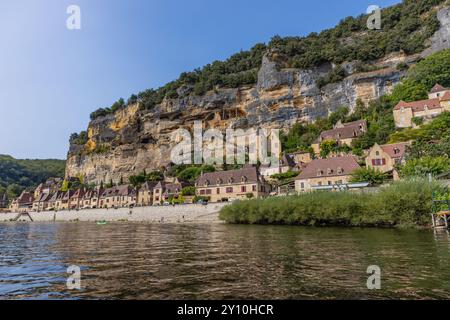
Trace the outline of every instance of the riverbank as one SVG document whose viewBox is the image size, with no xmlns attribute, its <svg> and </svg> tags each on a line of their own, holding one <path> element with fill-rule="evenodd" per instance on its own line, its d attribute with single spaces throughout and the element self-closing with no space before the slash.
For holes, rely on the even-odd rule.
<svg viewBox="0 0 450 320">
<path fill-rule="evenodd" d="M 430 183 L 425 180 L 417 179 L 415 180 L 395 182 L 388 186 L 381 187 L 378 192 L 317 192 L 295 196 L 280 197 L 237 202 L 221 209 L 220 218 L 226 222 L 237 224 L 259 224 L 315 226 L 375 227 L 386 227 L 421 228 L 431 226 L 432 194 L 443 194 L 447 192 L 444 186 L 436 182 Z"/>
<path fill-rule="evenodd" d="M 112 222 L 126 222 L 167 223 L 222 223 L 219 219 L 219 211 L 227 204 L 213 204 L 205 205 L 193 204 L 190 205 L 139 207 L 131 209 L 127 208 L 109 209 L 98 209 L 80 210 L 62 211 L 56 212 L 52 211 L 40 212 L 30 212 L 29 215 L 22 215 L 17 221 L 34 222 L 76 222 L 74 221 L 87 222 L 103 221 Z M 18 215 L 18 213 L 0 213 L 0 222 L 12 222 Z"/>
</svg>

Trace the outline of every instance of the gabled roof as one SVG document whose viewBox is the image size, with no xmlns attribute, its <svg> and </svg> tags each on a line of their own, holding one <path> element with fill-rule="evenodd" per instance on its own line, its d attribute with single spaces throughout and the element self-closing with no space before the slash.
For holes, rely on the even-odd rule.
<svg viewBox="0 0 450 320">
<path fill-rule="evenodd" d="M 398 158 L 403 158 L 405 154 L 406 150 L 406 147 L 409 146 L 409 143 L 396 143 L 398 144 L 393 144 L 381 145 L 380 148 L 393 159 Z"/>
<path fill-rule="evenodd" d="M 407 102 L 401 101 L 395 106 L 394 110 L 399 110 L 403 108 L 409 108 L 413 110 L 413 112 L 417 112 L 424 111 L 426 107 L 429 109 L 436 109 L 441 108 L 440 103 L 440 99 L 438 98 L 434 98 L 436 99 L 429 99 L 412 102 Z"/>
<path fill-rule="evenodd" d="M 23 192 L 19 197 L 17 200 L 19 204 L 29 204 L 33 203 L 33 198 L 34 198 L 32 193 L 27 192 Z"/>
<path fill-rule="evenodd" d="M 233 184 L 238 184 L 242 183 L 242 179 L 244 179 L 246 183 L 255 183 L 259 182 L 260 178 L 258 171 L 256 167 L 246 167 L 237 170 L 221 171 L 209 173 L 204 174 L 198 178 L 196 184 L 199 186 L 205 186 L 206 184 L 215 185 L 229 185 L 231 180 Z"/>
<path fill-rule="evenodd" d="M 285 166 L 294 167 L 296 166 L 296 164 L 294 160 L 291 155 L 284 154 L 281 160 L 281 166 Z"/>
<path fill-rule="evenodd" d="M 156 181 L 148 181 L 144 183 L 139 190 L 140 191 L 150 191 L 154 189 L 158 184 L 158 182 Z"/>
<path fill-rule="evenodd" d="M 446 91 L 444 95 L 440 98 L 441 101 L 445 101 L 450 100 L 450 91 Z"/>
<path fill-rule="evenodd" d="M 350 174 L 356 170 L 361 168 L 353 156 L 346 156 L 344 157 L 340 157 L 325 159 L 317 159 L 308 164 L 302 172 L 295 180 L 301 180 L 305 179 L 325 177 L 340 176 L 345 176 Z"/>
<path fill-rule="evenodd" d="M 336 140 L 353 138 L 358 137 L 364 134 L 367 130 L 367 120 L 359 120 L 353 122 L 341 124 L 343 123 L 337 123 L 334 129 L 325 131 L 321 133 L 319 139 L 324 140 L 331 139 Z"/>
<path fill-rule="evenodd" d="M 445 88 L 439 84 L 435 84 L 435 86 L 431 89 L 430 94 L 441 92 L 446 90 L 446 88 Z"/>
</svg>

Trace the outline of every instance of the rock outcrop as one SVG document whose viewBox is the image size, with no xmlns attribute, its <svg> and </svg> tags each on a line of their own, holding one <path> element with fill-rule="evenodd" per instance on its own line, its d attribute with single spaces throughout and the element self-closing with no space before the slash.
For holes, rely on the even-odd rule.
<svg viewBox="0 0 450 320">
<path fill-rule="evenodd" d="M 185 86 L 178 89 L 178 99 L 167 99 L 151 110 L 140 110 L 139 105 L 135 104 L 113 114 L 98 118 L 90 122 L 88 129 L 88 142 L 84 145 L 71 145 L 67 158 L 66 176 L 84 176 L 87 182 L 95 182 L 124 179 L 143 170 L 152 171 L 170 164 L 170 151 L 175 142 L 171 138 L 171 133 L 180 128 L 191 129 L 195 120 L 203 121 L 205 128 L 217 127 L 224 129 L 229 127 L 240 128 L 256 127 L 271 128 L 288 128 L 298 122 L 312 122 L 321 117 L 325 117 L 342 106 L 354 108 L 358 100 L 367 103 L 391 91 L 394 85 L 398 83 L 404 74 L 395 67 L 401 62 L 413 64 L 421 55 L 408 56 L 400 53 L 390 55 L 379 61 L 372 63 L 378 70 L 364 73 L 356 73 L 352 61 L 343 65 L 349 75 L 341 82 L 329 84 L 319 89 L 317 80 L 328 73 L 334 66 L 328 64 L 312 70 L 286 69 L 276 63 L 269 52 L 264 56 L 256 85 L 231 89 L 219 88 L 202 96 L 193 95 L 192 88 Z M 430 40 L 430 47 L 421 56 L 440 50 L 450 48 L 450 7 L 439 11 L 438 17 L 441 23 L 441 28 Z"/>
</svg>

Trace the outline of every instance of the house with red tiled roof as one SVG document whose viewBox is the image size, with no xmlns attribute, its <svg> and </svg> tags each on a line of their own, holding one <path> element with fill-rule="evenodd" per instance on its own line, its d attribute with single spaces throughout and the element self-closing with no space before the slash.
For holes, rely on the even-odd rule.
<svg viewBox="0 0 450 320">
<path fill-rule="evenodd" d="M 172 182 L 159 181 L 153 189 L 153 198 L 152 205 L 160 205 L 165 202 L 167 202 L 171 199 L 178 199 L 181 195 L 182 189 L 189 186 L 192 186 L 192 183 L 187 182 L 177 178 Z"/>
<path fill-rule="evenodd" d="M 399 180 L 398 172 L 396 171 L 396 167 L 405 163 L 405 159 L 407 148 L 411 143 L 398 143 L 394 144 L 380 145 L 376 144 L 370 149 L 367 157 L 366 158 L 366 167 L 375 169 L 384 173 L 392 174 L 395 180 Z"/>
<path fill-rule="evenodd" d="M 17 198 L 13 200 L 10 206 L 11 211 L 14 212 L 27 212 L 31 210 L 32 208 L 33 202 L 34 200 L 33 195 L 34 194 L 29 192 L 23 191 L 21 195 Z"/>
<path fill-rule="evenodd" d="M 438 84 L 437 83 L 429 93 L 429 99 L 410 102 L 401 101 L 395 106 L 393 111 L 395 123 L 397 128 L 404 128 L 417 127 L 420 123 L 429 121 L 440 114 L 445 111 L 450 111 L 450 91 Z"/>
<path fill-rule="evenodd" d="M 308 192 L 319 187 L 330 186 L 328 187 L 345 185 L 349 183 L 352 173 L 356 170 L 360 169 L 360 166 L 353 156 L 344 156 L 325 159 L 318 159 L 314 160 L 307 165 L 296 179 L 295 182 L 295 188 L 296 192 Z"/>
<path fill-rule="evenodd" d="M 343 123 L 340 121 L 336 124 L 332 130 L 328 130 L 321 133 L 319 137 L 314 142 L 312 145 L 315 154 L 318 156 L 320 155 L 320 146 L 322 142 L 330 140 L 335 141 L 341 146 L 346 145 L 351 147 L 353 140 L 363 135 L 367 132 L 367 120 L 359 120 L 353 122 L 347 123 Z"/>
<path fill-rule="evenodd" d="M 211 202 L 225 202 L 242 199 L 264 197 L 268 195 L 270 191 L 270 186 L 265 180 L 256 167 L 248 165 L 241 169 L 225 171 L 220 171 L 202 174 L 196 181 L 196 194 L 199 196 L 208 197 Z"/>
</svg>

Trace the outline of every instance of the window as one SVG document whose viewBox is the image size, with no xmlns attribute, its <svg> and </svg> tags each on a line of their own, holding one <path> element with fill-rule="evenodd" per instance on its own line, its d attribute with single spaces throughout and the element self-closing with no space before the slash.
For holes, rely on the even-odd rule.
<svg viewBox="0 0 450 320">
<path fill-rule="evenodd" d="M 332 181 L 328 181 L 328 185 L 331 186 L 332 185 Z"/>
<path fill-rule="evenodd" d="M 206 192 L 207 195 L 211 195 L 212 194 L 212 190 L 211 189 L 207 189 Z"/>
<path fill-rule="evenodd" d="M 321 169 L 318 169 L 317 172 L 317 176 L 322 176 L 323 173 Z"/>
<path fill-rule="evenodd" d="M 381 166 L 386 164 L 386 159 L 382 158 L 384 159 L 373 159 L 372 161 L 372 165 L 375 166 Z"/>
<path fill-rule="evenodd" d="M 376 156 L 379 156 L 380 154 L 380 152 L 378 151 L 376 151 Z"/>
<path fill-rule="evenodd" d="M 253 185 L 252 187 L 252 191 L 255 192 L 257 191 L 257 185 Z"/>
<path fill-rule="evenodd" d="M 304 189 L 305 187 L 305 186 L 304 182 L 301 182 L 301 189 Z"/>
<path fill-rule="evenodd" d="M 205 190 L 200 190 L 200 194 L 203 195 L 205 195 Z"/>
<path fill-rule="evenodd" d="M 220 194 L 220 188 L 217 188 L 216 191 L 217 194 Z"/>
<path fill-rule="evenodd" d="M 246 192 L 246 186 L 242 186 L 241 188 L 241 192 Z"/>
<path fill-rule="evenodd" d="M 318 186 L 322 186 L 322 182 L 318 182 Z"/>
<path fill-rule="evenodd" d="M 338 167 L 337 169 L 337 173 L 340 174 L 344 173 L 342 172 L 344 171 L 342 167 Z"/>
<path fill-rule="evenodd" d="M 226 190 L 227 193 L 233 193 L 233 187 L 227 187 Z"/>
</svg>

